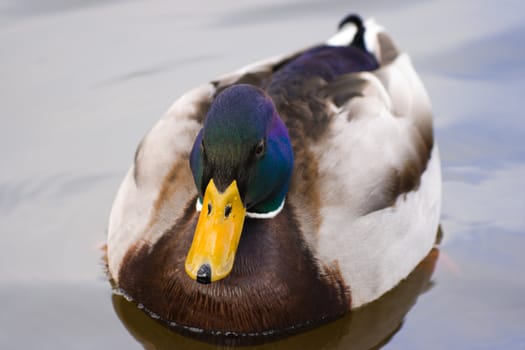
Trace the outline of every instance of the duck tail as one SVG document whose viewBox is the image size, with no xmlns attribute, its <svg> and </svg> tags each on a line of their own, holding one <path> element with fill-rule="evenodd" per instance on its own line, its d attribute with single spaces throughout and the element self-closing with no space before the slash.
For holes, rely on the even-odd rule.
<svg viewBox="0 0 525 350">
<path fill-rule="evenodd" d="M 364 36 L 365 32 L 365 27 L 362 20 L 360 16 L 356 14 L 349 14 L 342 20 L 340 22 L 338 26 L 338 30 L 341 31 L 346 25 L 353 24 L 356 28 L 356 32 L 354 35 L 352 40 L 349 45 L 359 48 L 367 52 Z"/>
<path fill-rule="evenodd" d="M 341 20 L 338 26 L 338 32 L 327 41 L 327 44 L 331 46 L 353 46 L 355 47 L 371 53 L 378 58 L 379 56 L 377 38 L 378 34 L 384 30 L 381 26 L 376 23 L 374 19 L 368 19 L 364 22 L 358 14 L 349 14 Z"/>
</svg>

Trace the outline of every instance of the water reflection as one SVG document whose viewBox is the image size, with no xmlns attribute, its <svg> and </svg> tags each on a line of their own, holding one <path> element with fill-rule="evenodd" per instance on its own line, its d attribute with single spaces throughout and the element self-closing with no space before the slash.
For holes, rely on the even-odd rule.
<svg viewBox="0 0 525 350">
<path fill-rule="evenodd" d="M 309 17 L 314 18 L 321 16 L 333 16 L 334 13 L 347 13 L 359 8 L 361 12 L 366 12 L 379 6 L 384 10 L 398 10 L 422 1 L 415 0 L 381 1 L 357 0 L 350 3 L 346 0 L 303 0 L 299 1 L 275 2 L 264 2 L 248 8 L 234 9 L 217 20 L 217 24 L 230 28 L 233 26 L 251 24 L 259 22 L 266 23 L 282 21 L 289 21 L 292 19 Z"/>
<path fill-rule="evenodd" d="M 408 278 L 378 300 L 334 322 L 301 334 L 275 342 L 250 348 L 255 350 L 272 349 L 298 349 L 303 350 L 312 349 L 369 349 L 378 348 L 387 343 L 391 338 L 401 327 L 405 316 L 416 302 L 419 295 L 430 289 L 432 285 L 431 279 L 439 254 L 438 248 L 434 248 L 425 258 L 411 273 Z M 136 340 L 140 342 L 146 349 L 214 349 L 218 346 L 191 339 L 171 331 L 139 310 L 134 303 L 127 301 L 122 295 L 113 294 L 112 299 L 114 308 L 119 318 Z M 207 341 L 219 342 L 226 346 L 231 345 L 239 345 L 238 340 L 226 339 L 203 339 Z M 256 339 L 249 341 L 264 342 L 270 339 Z"/>
<path fill-rule="evenodd" d="M 4 302 L 0 322 L 0 349 L 132 349 L 141 347 L 123 328 L 109 305 L 109 287 L 100 281 L 99 251 L 93 247 L 104 241 L 107 216 L 117 188 L 132 159 L 136 143 L 180 93 L 195 85 L 259 59 L 324 40 L 344 13 L 352 11 L 375 17 L 394 35 L 400 46 L 409 53 L 433 101 L 437 137 L 443 161 L 443 223 L 447 232 L 434 278 L 438 285 L 404 316 L 399 316 L 382 334 L 360 346 L 356 335 L 347 336 L 357 332 L 358 315 L 271 345 L 282 348 L 349 347 L 347 341 L 363 348 L 387 339 L 403 321 L 403 327 L 385 348 L 398 349 L 525 349 L 525 280 L 522 276 L 525 268 L 525 194 L 523 188 L 525 165 L 523 94 L 525 78 L 525 3 L 515 0 L 502 2 L 437 0 L 429 1 L 266 0 L 259 2 L 194 1 L 60 0 L 0 0 L 0 95 L 3 122 L 0 131 L 0 227 L 2 251 L 0 258 L 0 299 Z M 146 348 L 212 348 L 172 333 L 150 320 L 132 305 L 114 297 L 124 323 Z"/>
<path fill-rule="evenodd" d="M 420 61 L 423 68 L 431 70 L 455 79 L 483 81 L 492 81 L 496 80 L 503 81 L 522 79 L 525 75 L 525 67 L 523 64 L 525 57 L 525 46 L 521 45 L 516 45 L 525 35 L 525 26 L 521 24 L 488 36 L 477 38 L 459 47 L 454 47 L 436 54 L 425 57 Z M 450 60 L 449 57 L 454 57 L 454 60 Z"/>
<path fill-rule="evenodd" d="M 124 1 L 122 0 L 115 0 L 111 1 L 103 0 L 92 0 L 88 1 L 84 0 L 48 0 L 44 1 L 38 0 L 7 0 L 4 5 L 5 7 L 4 11 L 13 15 L 18 15 L 22 16 L 29 15 L 37 15 L 68 11 L 69 11 L 98 6 L 113 2 Z"/>
</svg>

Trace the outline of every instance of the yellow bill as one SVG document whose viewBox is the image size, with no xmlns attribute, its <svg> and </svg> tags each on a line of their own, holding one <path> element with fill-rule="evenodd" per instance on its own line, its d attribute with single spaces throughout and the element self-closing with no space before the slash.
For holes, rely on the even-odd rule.
<svg viewBox="0 0 525 350">
<path fill-rule="evenodd" d="M 224 192 L 219 192 L 212 179 L 208 184 L 204 195 L 203 204 L 192 243 L 185 262 L 185 270 L 192 279 L 202 283 L 210 283 L 224 278 L 231 272 L 242 230 L 246 211 L 241 200 L 236 181 L 232 182 Z"/>
</svg>

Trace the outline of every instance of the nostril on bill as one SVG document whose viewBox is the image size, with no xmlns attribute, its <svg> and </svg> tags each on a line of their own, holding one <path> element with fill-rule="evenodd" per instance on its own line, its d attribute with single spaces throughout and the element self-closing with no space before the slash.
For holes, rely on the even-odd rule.
<svg viewBox="0 0 525 350">
<path fill-rule="evenodd" d="M 231 204 L 227 204 L 229 205 L 226 205 L 224 214 L 227 219 L 230 215 L 232 210 L 232 208 Z"/>
<path fill-rule="evenodd" d="M 211 282 L 211 275 L 212 273 L 211 268 L 209 264 L 204 264 L 202 265 L 201 265 L 197 273 L 197 282 L 204 284 L 210 284 Z"/>
</svg>

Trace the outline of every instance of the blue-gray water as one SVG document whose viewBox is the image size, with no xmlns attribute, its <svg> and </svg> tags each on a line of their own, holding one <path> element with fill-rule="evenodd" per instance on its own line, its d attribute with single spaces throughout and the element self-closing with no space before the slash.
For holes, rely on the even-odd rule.
<svg viewBox="0 0 525 350">
<path fill-rule="evenodd" d="M 114 309 L 110 288 L 102 271 L 100 243 L 104 242 L 108 213 L 120 181 L 131 162 L 136 144 L 179 94 L 194 86 L 252 61 L 322 41 L 332 33 L 341 17 L 351 11 L 374 17 L 390 31 L 400 47 L 410 53 L 433 101 L 437 141 L 441 147 L 444 181 L 442 228 L 444 236 L 432 282 L 418 289 L 424 290 L 399 326 L 385 323 L 382 337 L 385 349 L 525 349 L 525 187 L 525 113 L 523 109 L 525 86 L 525 5 L 518 1 L 355 1 L 327 0 L 238 2 L 205 0 L 188 1 L 0 0 L 0 303 L 0 349 L 136 349 L 156 346 L 121 322 Z M 355 332 L 318 345 L 325 349 L 356 349 L 364 337 Z M 138 328 L 166 342 L 179 340 L 179 349 L 192 348 L 200 344 L 170 337 L 148 323 Z M 382 326 L 379 311 L 369 310 L 362 327 Z M 286 346 L 302 347 L 316 336 L 290 338 Z M 115 309 L 122 311 L 123 301 L 114 296 Z M 346 327 L 344 319 L 334 327 Z M 385 302 L 397 304 L 395 298 Z"/>
</svg>

